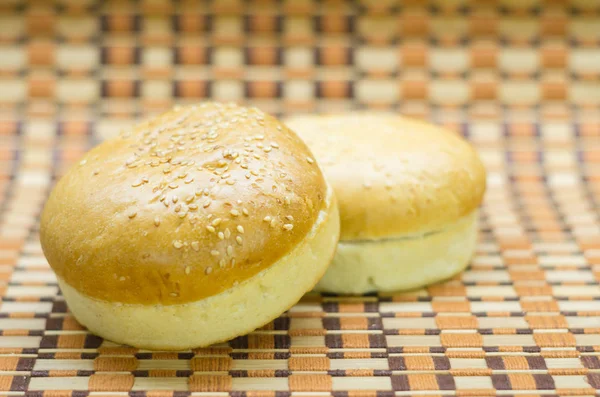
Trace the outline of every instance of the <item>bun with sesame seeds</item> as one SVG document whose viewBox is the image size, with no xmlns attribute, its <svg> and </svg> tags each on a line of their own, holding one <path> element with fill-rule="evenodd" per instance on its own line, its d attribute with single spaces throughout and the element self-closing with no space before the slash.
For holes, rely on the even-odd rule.
<svg viewBox="0 0 600 397">
<path fill-rule="evenodd" d="M 451 277 L 466 267 L 475 249 L 477 230 L 477 209 L 482 200 L 486 185 L 484 168 L 475 150 L 464 140 L 455 134 L 434 125 L 388 113 L 359 112 L 350 114 L 293 116 L 283 121 L 301 136 L 312 150 L 335 192 L 340 209 L 341 235 L 336 255 L 327 273 L 317 286 L 317 290 L 338 293 L 364 293 L 368 292 L 413 289 Z"/>
<path fill-rule="evenodd" d="M 171 350 L 205 346 L 247 333 L 271 321 L 298 301 L 323 275 L 333 255 L 339 235 L 339 217 L 335 199 L 309 149 L 296 135 L 276 119 L 256 109 L 208 102 L 193 106 L 177 107 L 97 146 L 58 181 L 42 212 L 40 231 L 43 251 L 57 278 L 68 306 L 78 320 L 93 332 L 110 340 L 142 348 Z"/>
</svg>

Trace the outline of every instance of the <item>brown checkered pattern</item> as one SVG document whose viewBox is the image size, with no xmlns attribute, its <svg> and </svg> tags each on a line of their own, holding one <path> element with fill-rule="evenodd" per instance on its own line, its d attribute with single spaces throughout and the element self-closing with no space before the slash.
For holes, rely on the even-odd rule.
<svg viewBox="0 0 600 397">
<path fill-rule="evenodd" d="M 224 392 L 236 397 L 286 397 L 311 392 L 340 397 L 386 397 L 418 394 L 445 396 L 535 395 L 596 395 L 600 393 L 600 6 L 599 0 L 378 1 L 255 0 L 193 1 L 0 0 L 0 324 L 0 394 L 58 397 L 124 394 L 139 397 L 182 397 L 194 392 Z M 408 293 L 345 297 L 309 295 L 274 322 L 250 334 L 214 347 L 184 352 L 150 352 L 116 345 L 85 332 L 70 315 L 39 246 L 37 218 L 53 182 L 90 147 L 140 119 L 178 103 L 196 102 L 206 98 L 249 103 L 276 114 L 362 108 L 387 109 L 430 120 L 461 132 L 476 145 L 489 171 L 489 188 L 481 214 L 481 236 L 470 270 L 448 282 Z"/>
</svg>

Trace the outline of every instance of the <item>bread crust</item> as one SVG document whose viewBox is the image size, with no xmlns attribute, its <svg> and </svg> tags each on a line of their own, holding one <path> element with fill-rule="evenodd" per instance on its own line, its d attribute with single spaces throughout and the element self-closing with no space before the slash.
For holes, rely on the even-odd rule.
<svg viewBox="0 0 600 397">
<path fill-rule="evenodd" d="M 304 139 L 314 153 L 336 194 L 340 208 L 342 241 L 374 240 L 440 230 L 474 211 L 481 203 L 486 187 L 485 169 L 474 148 L 457 134 L 435 125 L 390 113 L 356 112 L 355 113 L 322 115 L 301 115 L 288 118 L 283 121 Z"/>
</svg>

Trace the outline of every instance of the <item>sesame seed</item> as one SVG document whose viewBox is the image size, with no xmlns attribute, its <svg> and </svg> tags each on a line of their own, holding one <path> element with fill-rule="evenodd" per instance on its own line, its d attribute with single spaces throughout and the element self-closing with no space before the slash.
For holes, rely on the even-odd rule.
<svg viewBox="0 0 600 397">
<path fill-rule="evenodd" d="M 185 274 L 188 275 L 189 275 L 191 271 L 191 267 L 190 266 L 186 266 L 185 269 Z"/>
<path fill-rule="evenodd" d="M 231 215 L 235 217 L 239 216 L 239 211 L 235 209 L 232 209 L 230 212 Z"/>
<path fill-rule="evenodd" d="M 233 257 L 231 260 L 231 266 L 235 266 L 236 262 L 236 261 Z M 237 283 L 237 281 L 233 284 L 236 285 L 235 283 Z"/>
<path fill-rule="evenodd" d="M 279 145 L 275 142 L 271 142 L 270 145 L 271 147 L 275 148 L 279 148 Z"/>
<path fill-rule="evenodd" d="M 276 219 L 272 219 L 270 223 L 271 228 L 272 227 L 275 227 L 277 222 L 276 223 Z"/>
<path fill-rule="evenodd" d="M 244 209 L 243 207 L 242 212 L 245 216 L 248 216 L 249 214 L 248 210 L 245 208 Z"/>
<path fill-rule="evenodd" d="M 222 240 L 225 238 L 224 233 L 222 232 L 218 232 L 218 238 Z"/>
<path fill-rule="evenodd" d="M 190 211 L 194 211 L 198 209 L 198 206 L 197 205 L 192 203 L 193 204 L 189 204 L 188 208 Z"/>
<path fill-rule="evenodd" d="M 175 183 L 170 183 L 168 186 L 169 188 L 174 189 L 178 188 L 179 185 Z"/>
<path fill-rule="evenodd" d="M 214 233 L 216 232 L 216 230 L 213 226 L 209 225 L 207 225 L 206 228 L 209 232 Z"/>
<path fill-rule="evenodd" d="M 235 184 L 235 180 L 228 179 L 227 181 L 226 179 L 226 184 L 230 185 L 230 186 Z"/>
<path fill-rule="evenodd" d="M 221 222 L 222 220 L 221 218 L 217 218 L 215 219 L 210 223 L 214 226 L 218 226 Z"/>
<path fill-rule="evenodd" d="M 306 159 L 309 164 L 313 164 L 314 162 L 314 160 L 310 157 L 306 157 Z"/>
<path fill-rule="evenodd" d="M 137 212 L 133 210 L 129 212 L 127 213 L 129 214 L 127 214 L 130 219 L 134 218 L 137 214 Z"/>
<path fill-rule="evenodd" d="M 291 200 L 287 195 L 284 200 L 286 205 L 290 206 L 289 205 L 291 204 Z"/>
<path fill-rule="evenodd" d="M 290 222 L 294 220 L 293 216 L 289 215 L 285 216 L 286 220 L 290 221 Z"/>
<path fill-rule="evenodd" d="M 251 170 L 250 172 L 252 175 L 257 176 L 259 175 L 257 171 L 255 170 Z"/>
<path fill-rule="evenodd" d="M 283 227 L 285 230 L 289 231 L 293 229 L 293 225 L 291 224 L 284 224 Z"/>
<path fill-rule="evenodd" d="M 173 242 L 173 246 L 177 249 L 179 249 L 183 247 L 183 243 L 181 242 L 182 241 L 176 240 Z"/>
<path fill-rule="evenodd" d="M 219 256 L 220 254 L 221 253 L 217 250 L 212 250 L 211 253 L 212 256 Z"/>
<path fill-rule="evenodd" d="M 242 237 L 241 236 L 237 236 L 236 238 L 236 242 L 240 245 L 242 245 L 243 241 Z"/>
<path fill-rule="evenodd" d="M 263 219 L 263 221 L 268 222 L 270 222 L 272 218 L 270 217 L 272 216 L 265 216 Z"/>
<path fill-rule="evenodd" d="M 87 161 L 86 159 L 82 160 L 81 160 L 79 164 L 80 165 L 84 165 L 88 162 Z"/>
<path fill-rule="evenodd" d="M 250 173 L 246 173 L 245 175 L 246 179 L 250 179 L 251 177 Z"/>
<path fill-rule="evenodd" d="M 228 228 L 226 228 L 224 233 L 225 237 L 226 238 L 228 239 L 231 235 L 230 229 Z"/>
<path fill-rule="evenodd" d="M 160 219 L 158 216 L 154 218 L 154 225 L 158 227 L 160 224 Z"/>
<path fill-rule="evenodd" d="M 190 177 L 191 178 L 187 178 L 184 182 L 186 184 L 188 184 L 194 181 L 194 179 Z"/>
<path fill-rule="evenodd" d="M 205 274 L 207 275 L 211 273 L 212 273 L 213 270 L 212 267 L 211 268 L 210 266 L 205 269 Z"/>
<path fill-rule="evenodd" d="M 183 218 L 187 215 L 187 211 L 183 211 L 178 214 L 178 216 L 181 218 Z"/>
<path fill-rule="evenodd" d="M 175 203 L 177 203 L 179 199 L 177 195 L 174 195 L 172 198 L 172 202 Z"/>
<path fill-rule="evenodd" d="M 100 171 L 96 170 L 92 172 L 94 173 L 93 174 L 94 176 L 99 174 L 99 172 Z"/>
<path fill-rule="evenodd" d="M 185 202 L 187 203 L 191 203 L 194 199 L 194 196 L 193 195 L 189 195 L 185 198 Z"/>
<path fill-rule="evenodd" d="M 171 292 L 170 295 L 170 296 L 174 297 L 178 297 L 179 295 L 179 294 L 175 292 Z"/>
<path fill-rule="evenodd" d="M 264 150 L 263 148 L 264 152 L 268 153 L 273 149 L 269 146 L 265 147 Z"/>
<path fill-rule="evenodd" d="M 227 254 L 230 256 L 232 256 L 234 251 L 233 247 L 230 244 L 227 248 Z"/>
<path fill-rule="evenodd" d="M 237 225 L 237 227 L 236 228 L 239 233 L 244 234 L 244 229 L 242 225 Z"/>
<path fill-rule="evenodd" d="M 140 180 L 137 180 L 133 182 L 131 186 L 134 187 L 138 187 L 142 185 L 144 183 Z"/>
<path fill-rule="evenodd" d="M 211 202 L 211 200 L 210 199 L 206 199 L 203 203 L 203 208 L 206 208 L 210 206 Z"/>
<path fill-rule="evenodd" d="M 177 204 L 174 208 L 175 213 L 176 212 L 179 212 L 181 209 L 181 204 Z"/>
<path fill-rule="evenodd" d="M 197 241 L 193 241 L 191 244 L 192 249 L 195 251 L 199 251 L 200 247 L 199 242 Z"/>
</svg>

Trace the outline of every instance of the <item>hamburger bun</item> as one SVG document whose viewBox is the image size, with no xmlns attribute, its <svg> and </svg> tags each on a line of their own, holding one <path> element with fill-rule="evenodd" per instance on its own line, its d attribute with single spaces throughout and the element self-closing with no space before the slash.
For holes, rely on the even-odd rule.
<svg viewBox="0 0 600 397">
<path fill-rule="evenodd" d="M 279 121 L 255 108 L 245 108 L 233 104 L 204 103 L 193 106 L 177 107 L 101 144 L 89 152 L 59 180 L 50 196 L 41 216 L 41 241 L 44 253 L 55 273 L 67 303 L 77 320 L 92 332 L 113 341 L 147 349 L 177 350 L 209 345 L 247 333 L 271 321 L 297 302 L 323 275 L 333 255 L 339 235 L 339 216 L 334 196 L 306 145 Z"/>
<path fill-rule="evenodd" d="M 305 140 L 315 155 L 329 182 L 333 187 L 340 207 L 341 235 L 336 256 L 327 273 L 317 286 L 317 290 L 337 293 L 361 293 L 412 289 L 451 277 L 466 267 L 474 251 L 477 237 L 477 209 L 482 200 L 486 184 L 484 168 L 475 150 L 463 139 L 449 131 L 434 125 L 392 114 L 361 112 L 352 114 L 295 116 L 285 120 L 286 124 Z"/>
</svg>

